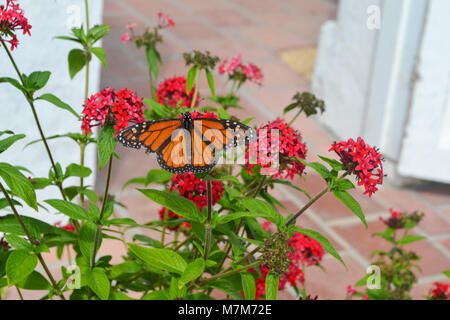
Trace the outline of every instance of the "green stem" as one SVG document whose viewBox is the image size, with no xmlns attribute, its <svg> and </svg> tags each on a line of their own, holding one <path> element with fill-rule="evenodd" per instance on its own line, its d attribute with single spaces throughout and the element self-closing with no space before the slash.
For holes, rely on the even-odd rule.
<svg viewBox="0 0 450 320">
<path fill-rule="evenodd" d="M 328 186 L 325 188 L 318 194 L 313 198 L 302 208 L 292 217 L 287 221 L 285 225 L 286 227 L 294 223 L 295 223 L 296 219 L 301 215 L 313 204 L 330 190 Z"/>
<path fill-rule="evenodd" d="M 164 247 L 165 237 L 166 230 L 167 226 L 168 213 L 168 209 L 166 208 L 165 208 L 163 220 L 163 225 L 161 237 L 161 245 L 162 249 Z"/>
<path fill-rule="evenodd" d="M 89 26 L 89 13 L 88 0 L 85 0 L 85 5 L 86 21 L 86 25 L 87 31 L 88 31 L 90 27 Z"/>
<path fill-rule="evenodd" d="M 207 260 L 209 255 L 211 241 L 212 231 L 211 221 L 212 217 L 212 191 L 211 180 L 207 180 L 207 219 L 205 227 L 206 231 L 205 244 L 205 248 L 204 259 Z"/>
<path fill-rule="evenodd" d="M 288 124 L 288 126 L 291 126 L 293 123 L 301 113 L 302 112 L 301 108 L 297 113 L 291 120 Z"/>
<path fill-rule="evenodd" d="M 196 69 L 196 73 L 195 78 L 196 76 L 195 85 L 195 86 L 193 98 L 191 103 L 191 107 L 189 108 L 193 109 L 195 105 L 196 102 L 199 89 L 200 77 L 201 70 Z"/>
<path fill-rule="evenodd" d="M 249 270 L 247 269 L 253 268 L 263 263 L 263 261 L 257 261 L 253 263 L 239 268 L 225 271 L 212 276 L 202 281 L 199 281 L 197 285 L 202 286 L 214 281 L 220 278 L 226 277 L 240 272 L 244 270 Z"/>
<path fill-rule="evenodd" d="M 1 183 L 0 184 L 0 189 L 4 195 L 15 216 L 25 233 L 29 241 L 32 245 L 34 245 L 34 241 L 32 236 L 28 229 L 24 223 L 21 217 L 17 211 L 14 204 L 11 199 L 7 191 Z M 40 253 L 36 253 L 37 257 L 40 262 L 52 285 L 58 295 L 59 296 L 60 296 L 62 300 L 65 300 L 65 298 L 61 291 L 60 291 L 56 282 L 46 264 Z"/>
<path fill-rule="evenodd" d="M 17 291 L 20 298 L 20 300 L 24 300 L 24 299 L 20 290 L 18 286 L 17 285 L 15 286 Z"/>
<path fill-rule="evenodd" d="M 85 151 L 86 145 L 82 142 L 81 141 L 80 148 L 80 164 L 83 168 L 84 167 L 85 157 Z M 84 188 L 84 178 L 82 177 L 80 177 L 80 187 L 81 191 L 80 196 L 80 204 L 84 209 L 84 192 L 83 194 Z"/>
<path fill-rule="evenodd" d="M 195 237 L 195 234 L 193 233 L 190 235 L 184 240 L 180 243 L 172 250 L 177 251 L 181 248 L 181 247 L 187 243 Z"/>
<path fill-rule="evenodd" d="M 150 96 L 152 100 L 154 97 L 154 93 L 153 80 L 153 76 L 152 71 L 150 67 L 149 65 L 149 78 L 150 92 Z"/>
<path fill-rule="evenodd" d="M 59 189 L 64 200 L 67 200 L 62 186 L 62 182 L 59 181 L 59 175 L 51 152 L 41 126 L 34 104 L 33 97 L 28 93 L 24 93 L 25 96 L 30 106 L 40 135 L 43 142 L 55 174 L 55 176 L 58 182 L 56 183 Z M 22 86 L 26 87 L 22 76 L 9 50 L 1 37 L 0 42 L 1 42 L 15 70 L 21 81 Z"/>
<path fill-rule="evenodd" d="M 97 251 L 97 248 L 99 240 L 101 229 L 101 222 L 103 218 L 104 212 L 105 209 L 108 196 L 109 189 L 111 176 L 113 159 L 113 155 L 111 155 L 110 158 L 108 168 L 107 178 L 104 196 L 100 213 L 99 219 L 99 223 L 97 226 L 96 232 L 94 240 L 93 254 L 91 264 L 91 268 L 94 268 Z"/>
</svg>

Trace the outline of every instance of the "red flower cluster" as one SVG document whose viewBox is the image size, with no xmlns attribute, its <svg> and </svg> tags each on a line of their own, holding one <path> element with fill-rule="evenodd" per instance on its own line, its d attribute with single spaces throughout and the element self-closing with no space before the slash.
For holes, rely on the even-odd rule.
<svg viewBox="0 0 450 320">
<path fill-rule="evenodd" d="M 431 292 L 430 293 L 431 299 L 436 300 L 450 300 L 450 293 L 449 288 L 450 290 L 450 285 L 446 283 L 435 282 L 432 284 L 436 287 L 429 291 Z"/>
<path fill-rule="evenodd" d="M 347 141 L 342 141 L 338 143 L 333 143 L 329 151 L 334 151 L 339 155 L 340 159 L 350 174 L 355 174 L 360 183 L 357 185 L 364 185 L 365 190 L 364 194 L 368 194 L 370 196 L 378 190 L 377 185 L 382 184 L 384 175 L 383 176 L 382 155 L 378 150 L 365 143 L 364 140 L 359 137 L 356 142 L 352 138 Z"/>
<path fill-rule="evenodd" d="M 255 165 L 261 165 L 261 173 L 269 176 L 273 176 L 273 179 L 282 178 L 286 179 L 288 178 L 293 179 L 296 174 L 302 174 L 306 166 L 291 157 L 296 157 L 304 160 L 307 152 L 306 144 L 302 142 L 300 133 L 287 125 L 283 119 L 278 119 L 265 125 L 257 130 L 258 140 L 250 143 L 246 155 L 248 162 L 245 164 L 249 173 Z M 279 158 L 276 159 L 277 153 Z"/>
<path fill-rule="evenodd" d="M 13 33 L 17 30 L 22 30 L 24 35 L 25 34 L 31 35 L 29 30 L 33 27 L 28 23 L 28 19 L 24 15 L 23 11 L 18 4 L 14 3 L 17 0 L 6 0 L 6 6 L 0 4 L 0 38 L 4 41 L 11 43 L 11 50 L 13 50 L 17 47 L 18 43 L 17 36 Z M 9 36 L 13 38 L 9 40 L 3 38 L 3 36 Z"/>
<path fill-rule="evenodd" d="M 177 174 L 172 177 L 169 191 L 177 191 L 179 195 L 190 200 L 195 203 L 201 211 L 207 204 L 207 185 L 206 181 L 198 178 L 191 172 L 183 174 Z M 224 190 L 222 182 L 218 181 L 212 181 L 211 185 L 212 197 L 212 203 L 213 205 L 222 198 Z M 169 220 L 181 218 L 177 214 L 169 210 L 168 215 Z M 164 206 L 159 212 L 161 220 L 163 220 L 166 208 Z M 179 228 L 179 225 L 169 229 L 175 230 Z M 184 223 L 185 226 L 190 228 L 189 223 Z"/>
<path fill-rule="evenodd" d="M 55 225 L 53 226 L 61 228 L 68 231 L 75 231 L 75 228 L 73 224 L 71 223 L 64 225 L 63 226 L 62 222 L 57 222 L 53 224 Z"/>
<path fill-rule="evenodd" d="M 110 88 L 108 88 L 91 96 L 85 103 L 81 128 L 83 128 L 85 136 L 88 132 L 92 132 L 92 127 L 108 123 L 113 124 L 116 131 L 115 136 L 123 129 L 129 126 L 130 122 L 139 123 L 144 121 L 143 112 L 143 108 L 144 106 L 140 98 L 132 91 L 128 89 L 120 89 L 116 91 Z"/>
<path fill-rule="evenodd" d="M 169 17 L 169 16 L 162 12 L 159 12 L 157 13 L 159 21 L 158 22 L 158 27 L 162 29 L 168 27 L 174 27 L 175 25 L 174 21 L 170 18 Z"/>
<path fill-rule="evenodd" d="M 220 65 L 218 69 L 219 74 L 227 74 L 231 80 L 237 80 L 241 82 L 245 82 L 248 79 L 254 82 L 261 87 L 263 75 L 259 67 L 251 63 L 247 65 L 242 63 L 242 56 L 238 55 L 230 59 L 225 59 Z"/>
<path fill-rule="evenodd" d="M 293 286 L 299 283 L 304 283 L 304 275 L 302 267 L 314 265 L 318 265 L 321 261 L 324 254 L 324 250 L 321 244 L 315 240 L 303 234 L 295 232 L 287 242 L 287 243 L 293 250 L 287 255 L 291 262 L 287 272 L 279 277 L 279 289 L 283 290 L 288 282 L 292 286 Z M 268 267 L 265 264 L 260 267 L 260 272 L 262 277 L 255 280 L 256 286 L 256 298 L 259 298 L 260 296 L 265 294 L 265 283 L 266 277 L 269 271 Z M 262 225 L 263 230 L 270 231 L 271 222 L 267 222 Z"/>
<path fill-rule="evenodd" d="M 176 107 L 179 100 L 181 99 L 180 107 L 191 107 L 195 86 L 194 85 L 189 94 L 186 94 L 186 78 L 182 77 L 173 77 L 162 82 L 158 87 L 156 94 L 159 103 L 173 107 Z M 194 106 L 195 107 L 197 106 L 200 98 L 197 94 L 197 99 Z"/>
</svg>

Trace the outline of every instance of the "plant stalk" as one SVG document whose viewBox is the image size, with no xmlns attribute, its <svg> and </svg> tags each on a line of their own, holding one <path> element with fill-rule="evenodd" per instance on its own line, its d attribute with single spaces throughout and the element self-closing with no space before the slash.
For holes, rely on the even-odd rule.
<svg viewBox="0 0 450 320">
<path fill-rule="evenodd" d="M 28 229 L 24 223 L 21 217 L 17 211 L 14 204 L 11 199 L 8 193 L 2 184 L 0 182 L 0 188 L 13 212 L 15 216 L 25 233 L 30 243 L 34 245 L 34 241 L 32 236 Z M 59 289 L 57 284 L 40 253 L 36 253 L 37 257 L 40 262 L 52 285 L 58 295 L 62 300 L 66 300 L 64 296 L 60 290 Z"/>
<path fill-rule="evenodd" d="M 195 86 L 193 98 L 191 103 L 191 107 L 189 108 L 193 109 L 195 105 L 197 98 L 198 93 L 199 89 L 200 79 L 201 68 L 199 71 L 197 68 L 196 72 L 196 76 L 195 74 L 196 79 L 195 82 Z"/>
<path fill-rule="evenodd" d="M 59 180 L 59 175 L 56 169 L 56 166 L 51 152 L 44 134 L 34 105 L 33 99 L 34 98 L 27 93 L 23 93 L 25 96 L 30 106 L 40 135 L 43 142 L 55 174 L 56 179 Z M 0 42 L 1 42 L 14 68 L 21 81 L 23 87 L 25 87 L 24 81 L 22 76 L 9 50 L 1 37 Z M 61 182 L 57 182 L 58 187 L 64 200 L 67 200 Z"/>
<path fill-rule="evenodd" d="M 204 259 L 207 260 L 209 255 L 211 241 L 212 231 L 211 221 L 212 217 L 212 191 L 211 180 L 207 180 L 207 219 L 205 228 L 206 230 L 205 244 L 205 248 Z"/>
<path fill-rule="evenodd" d="M 101 229 L 101 220 L 103 219 L 104 211 L 105 209 L 108 196 L 109 189 L 111 176 L 113 159 L 113 155 L 111 155 L 108 166 L 107 180 L 101 209 L 99 219 L 99 223 L 97 226 L 94 242 L 93 254 L 91 264 L 91 270 L 95 265 L 95 261 L 97 252 L 97 248 L 99 240 Z"/>
</svg>

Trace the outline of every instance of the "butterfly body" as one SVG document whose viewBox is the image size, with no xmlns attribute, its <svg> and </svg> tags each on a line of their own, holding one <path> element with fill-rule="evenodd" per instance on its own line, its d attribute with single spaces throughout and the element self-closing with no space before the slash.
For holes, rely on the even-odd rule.
<svg viewBox="0 0 450 320">
<path fill-rule="evenodd" d="M 130 126 L 119 133 L 116 139 L 125 146 L 138 149 L 142 147 L 146 148 L 146 152 L 157 154 L 158 164 L 167 171 L 175 173 L 183 173 L 190 172 L 197 173 L 210 171 L 216 164 L 220 153 L 224 152 L 233 147 L 244 144 L 255 137 L 252 129 L 247 126 L 235 121 L 212 118 L 193 118 L 190 112 L 186 112 L 181 119 L 167 119 L 144 122 Z"/>
</svg>

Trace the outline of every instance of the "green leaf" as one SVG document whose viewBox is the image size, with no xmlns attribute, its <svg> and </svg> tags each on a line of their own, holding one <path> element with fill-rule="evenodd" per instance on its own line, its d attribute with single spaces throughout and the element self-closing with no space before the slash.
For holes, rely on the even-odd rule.
<svg viewBox="0 0 450 320">
<path fill-rule="evenodd" d="M 15 87 L 20 90 L 24 93 L 27 91 L 20 83 L 20 82 L 15 79 L 8 77 L 0 77 L 0 83 L 9 83 Z"/>
<path fill-rule="evenodd" d="M 443 271 L 443 273 L 446 277 L 450 278 L 450 269 L 448 270 Z"/>
<path fill-rule="evenodd" d="M 72 41 L 79 43 L 80 43 L 82 42 L 78 39 L 73 37 L 67 36 L 57 36 L 53 38 L 58 39 Z"/>
<path fill-rule="evenodd" d="M 146 104 L 151 107 L 154 112 L 160 116 L 164 118 L 165 118 L 169 117 L 170 111 L 168 108 L 154 100 L 145 98 L 144 97 L 143 102 Z"/>
<path fill-rule="evenodd" d="M 194 66 L 190 68 L 187 74 L 186 89 L 186 94 L 189 94 L 193 87 L 197 73 L 197 66 L 194 65 Z"/>
<path fill-rule="evenodd" d="M 208 85 L 209 87 L 212 95 L 215 96 L 215 89 L 214 78 L 211 72 L 208 68 L 205 69 Z"/>
<path fill-rule="evenodd" d="M 329 177 L 330 173 L 328 169 L 323 165 L 322 164 L 317 162 L 313 162 L 309 163 L 301 159 L 297 158 L 298 161 L 309 167 L 313 169 L 322 176 L 322 178 L 326 179 Z"/>
<path fill-rule="evenodd" d="M 187 266 L 187 264 L 183 258 L 177 253 L 169 249 L 149 248 L 144 247 L 133 244 L 128 244 L 129 247 L 132 253 L 136 255 L 140 259 L 149 265 L 158 269 L 162 270 L 166 270 L 170 272 L 174 272 L 179 274 L 183 274 Z"/>
<path fill-rule="evenodd" d="M 50 290 L 51 286 L 50 282 L 42 275 L 38 272 L 34 271 L 26 277 L 26 279 L 21 280 L 17 285 L 19 288 L 27 290 Z"/>
<path fill-rule="evenodd" d="M 186 266 L 186 268 L 184 271 L 179 280 L 179 286 L 184 285 L 189 282 L 195 280 L 202 275 L 203 272 L 205 267 L 205 262 L 203 258 L 198 258 Z"/>
<path fill-rule="evenodd" d="M 16 249 L 21 250 L 28 252 L 32 251 L 34 248 L 34 246 L 27 240 L 21 237 L 15 235 L 9 234 L 7 235 L 5 235 L 5 237 L 7 241 L 10 245 Z"/>
<path fill-rule="evenodd" d="M 51 200 L 46 200 L 44 201 L 60 212 L 64 214 L 73 219 L 80 220 L 85 220 L 90 219 L 89 213 L 86 210 L 80 206 L 76 204 L 72 203 L 68 201 L 57 199 L 49 199 Z"/>
<path fill-rule="evenodd" d="M 215 281 L 208 284 L 208 287 L 211 287 L 219 290 L 224 292 L 231 297 L 236 300 L 242 300 L 242 296 L 233 286 L 230 282 L 225 279 L 220 279 Z"/>
<path fill-rule="evenodd" d="M 26 137 L 25 136 L 24 134 L 16 134 L 18 135 L 13 135 L 0 141 L 0 153 L 4 152 L 5 151 L 17 141 Z"/>
<path fill-rule="evenodd" d="M 269 220 L 273 222 L 278 226 L 282 225 L 284 221 L 283 216 L 277 212 L 273 206 L 262 200 L 251 198 L 241 198 L 241 202 L 244 207 L 251 212 L 259 214 Z"/>
<path fill-rule="evenodd" d="M 355 188 L 355 187 L 351 181 L 347 179 L 341 179 L 335 181 L 335 188 L 340 191 L 344 191 Z"/>
<path fill-rule="evenodd" d="M 29 206 L 38 211 L 35 191 L 30 181 L 16 168 L 6 163 L 0 163 L 0 176 L 8 186 L 13 193 L 25 201 Z"/>
<path fill-rule="evenodd" d="M 218 108 L 217 111 L 218 115 L 220 119 L 230 119 L 231 117 L 227 111 L 223 108 Z"/>
<path fill-rule="evenodd" d="M 271 273 L 269 273 L 266 278 L 265 284 L 266 286 L 266 292 L 265 297 L 266 295 L 266 300 L 276 300 L 279 286 L 279 277 Z"/>
<path fill-rule="evenodd" d="M 414 235 L 410 234 L 406 234 L 408 235 L 403 236 L 397 243 L 401 245 L 402 245 L 418 241 L 425 239 L 427 238 L 423 236 Z"/>
<path fill-rule="evenodd" d="M 79 235 L 79 241 L 78 239 L 80 250 L 84 257 L 90 262 L 92 261 L 94 245 L 96 230 L 97 230 L 97 226 L 93 223 L 89 221 L 89 222 L 84 223 L 80 230 Z M 99 241 L 98 246 L 100 245 L 101 241 Z"/>
<path fill-rule="evenodd" d="M 52 94 L 48 93 L 46 94 L 44 94 L 37 98 L 38 99 L 44 100 L 49 102 L 58 107 L 59 108 L 66 110 L 73 114 L 73 115 L 79 119 L 80 119 L 80 117 L 78 113 L 69 105 L 59 99 L 59 98 Z"/>
<path fill-rule="evenodd" d="M 307 236 L 314 239 L 320 243 L 327 252 L 338 260 L 345 266 L 346 266 L 344 262 L 341 257 L 328 240 L 328 239 L 318 232 L 313 230 L 298 227 L 294 227 L 294 230 Z"/>
<path fill-rule="evenodd" d="M 142 300 L 169 300 L 169 297 L 167 292 L 165 291 L 156 291 L 156 290 L 147 294 L 142 297 Z"/>
<path fill-rule="evenodd" d="M 96 25 L 91 28 L 90 29 L 88 32 L 88 36 L 92 38 L 93 42 L 91 43 L 94 43 L 98 41 L 100 39 L 105 36 L 110 29 L 110 26 L 107 24 L 103 24 L 99 25 Z"/>
<path fill-rule="evenodd" d="M 82 70 L 85 65 L 86 61 L 86 57 L 84 51 L 80 49 L 72 49 L 69 53 L 68 57 L 68 61 L 70 78 L 73 79 L 76 74 L 80 71 Z"/>
<path fill-rule="evenodd" d="M 267 218 L 274 218 L 271 214 L 255 212 L 251 211 L 249 212 L 230 212 L 230 213 L 219 216 L 217 220 L 217 224 L 225 224 L 233 220 L 239 219 L 245 217 L 249 217 L 256 218 L 260 217 Z"/>
<path fill-rule="evenodd" d="M 97 296 L 103 300 L 107 300 L 109 296 L 110 290 L 110 283 L 104 269 L 96 267 L 92 269 L 86 269 L 86 280 L 89 287 L 94 291 Z"/>
<path fill-rule="evenodd" d="M 55 230 L 59 230 L 57 228 L 37 219 L 25 216 L 21 216 L 22 220 L 27 228 L 30 232 L 34 239 L 35 238 L 40 237 L 41 234 L 45 234 L 50 233 Z M 25 236 L 26 235 L 21 225 L 13 214 L 9 214 L 4 216 L 0 220 L 0 232 L 8 233 L 21 236 Z"/>
<path fill-rule="evenodd" d="M 241 276 L 242 286 L 244 291 L 244 295 L 246 300 L 255 300 L 256 290 L 255 280 L 251 274 L 246 272 L 240 274 Z"/>
<path fill-rule="evenodd" d="M 5 208 L 8 207 L 9 207 L 9 203 L 6 198 L 0 198 L 0 210 Z M 16 206 L 20 206 L 21 208 L 22 204 L 21 203 L 13 199 L 11 199 L 13 203 Z"/>
<path fill-rule="evenodd" d="M 174 194 L 163 191 L 156 190 L 152 189 L 136 189 L 147 197 L 159 204 L 171 210 L 177 214 L 183 217 L 190 219 L 194 221 L 201 222 L 202 220 L 201 214 L 198 208 L 194 203 L 187 199 Z"/>
<path fill-rule="evenodd" d="M 155 48 L 150 46 L 151 47 L 148 47 L 146 51 L 146 55 L 147 61 L 149 65 L 150 70 L 154 75 L 156 80 L 158 77 L 158 60 L 157 56 L 155 52 Z"/>
<path fill-rule="evenodd" d="M 283 114 L 285 114 L 290 111 L 296 108 L 298 105 L 297 103 L 293 103 L 289 105 L 283 109 Z"/>
<path fill-rule="evenodd" d="M 36 71 L 31 73 L 28 77 L 24 78 L 25 86 L 29 89 L 35 91 L 40 89 L 44 87 L 47 83 L 51 74 L 49 71 Z"/>
<path fill-rule="evenodd" d="M 239 183 L 239 179 L 236 177 L 231 175 L 227 175 L 219 173 L 214 173 L 214 175 L 213 175 L 210 173 L 198 173 L 194 175 L 199 178 L 204 180 L 221 181 L 230 181 L 235 183 Z"/>
<path fill-rule="evenodd" d="M 32 273 L 37 265 L 38 260 L 36 255 L 28 253 L 27 251 L 21 250 L 14 250 L 10 254 L 6 263 L 6 274 L 9 286 L 15 285 Z"/>
<path fill-rule="evenodd" d="M 103 65 L 105 70 L 107 70 L 107 65 L 106 54 L 103 48 L 99 47 L 95 47 L 90 49 L 90 51 L 100 60 Z"/>
<path fill-rule="evenodd" d="M 148 172 L 146 177 L 145 180 L 145 185 L 147 186 L 152 183 L 164 183 L 168 181 L 172 178 L 174 174 L 164 170 L 158 169 L 153 169 Z"/>
<path fill-rule="evenodd" d="M 367 228 L 367 223 L 363 212 L 359 204 L 348 192 L 344 191 L 333 190 L 332 192 L 335 196 L 338 199 L 346 206 L 357 216 L 358 216 L 365 226 L 366 230 Z"/>
<path fill-rule="evenodd" d="M 101 171 L 103 168 L 110 159 L 113 153 L 117 143 L 114 138 L 115 130 L 112 125 L 105 125 L 100 132 L 98 139 L 98 151 L 99 167 Z"/>
<path fill-rule="evenodd" d="M 324 161 L 325 162 L 329 164 L 334 170 L 339 171 L 343 170 L 345 169 L 344 165 L 340 162 L 334 159 L 332 159 L 318 155 L 318 157 Z"/>
<path fill-rule="evenodd" d="M 71 163 L 66 169 L 66 171 L 64 175 L 65 178 L 74 176 L 77 177 L 88 177 L 92 172 L 92 170 L 90 168 L 78 165 L 79 164 Z"/>
</svg>

